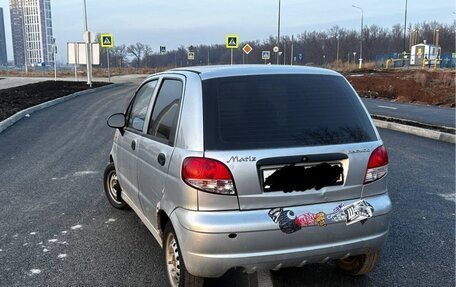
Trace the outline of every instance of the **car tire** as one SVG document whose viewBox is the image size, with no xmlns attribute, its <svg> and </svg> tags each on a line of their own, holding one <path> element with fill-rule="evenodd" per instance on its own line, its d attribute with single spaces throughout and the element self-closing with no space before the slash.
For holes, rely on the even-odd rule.
<svg viewBox="0 0 456 287">
<path fill-rule="evenodd" d="M 106 167 L 104 173 L 104 187 L 105 193 L 109 201 L 112 206 L 118 209 L 129 209 L 128 204 L 122 200 L 120 196 L 120 192 L 121 188 L 119 183 L 117 179 L 117 176 L 115 168 L 114 163 L 109 163 Z"/>
<path fill-rule="evenodd" d="M 379 260 L 380 256 L 380 251 L 375 251 L 370 253 L 354 256 L 349 257 L 345 259 L 340 259 L 336 260 L 336 265 L 345 272 L 351 275 L 357 276 L 366 274 L 373 270 Z"/>
<path fill-rule="evenodd" d="M 164 230 L 163 245 L 165 268 L 167 274 L 167 278 L 169 286 L 174 287 L 202 287 L 204 284 L 204 278 L 195 276 L 189 273 L 186 268 L 183 259 L 181 255 L 181 250 L 178 242 L 177 237 L 171 222 L 168 222 L 166 225 Z"/>
</svg>

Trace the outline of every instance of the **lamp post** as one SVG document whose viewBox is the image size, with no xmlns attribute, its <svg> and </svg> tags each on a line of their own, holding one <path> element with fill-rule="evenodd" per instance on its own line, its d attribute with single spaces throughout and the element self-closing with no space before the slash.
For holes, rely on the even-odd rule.
<svg viewBox="0 0 456 287">
<path fill-rule="evenodd" d="M 91 42 L 91 36 L 89 31 L 88 30 L 87 11 L 86 4 L 86 0 L 83 1 L 84 7 L 84 35 L 86 47 L 86 54 L 87 74 L 87 83 L 91 88 L 92 86 L 92 69 Z"/>
<path fill-rule="evenodd" d="M 354 50 L 353 55 L 353 60 L 355 68 L 356 68 L 356 54 L 357 54 Z"/>
<path fill-rule="evenodd" d="M 20 12 L 22 12 L 23 32 L 22 30 L 23 36 L 24 54 L 25 73 L 27 74 L 28 72 L 28 52 L 27 43 L 28 33 L 26 30 L 25 11 L 25 7 L 24 9 L 25 3 L 25 1 L 21 1 L 20 3 L 22 11 Z"/>
<path fill-rule="evenodd" d="M 404 42 L 403 47 L 403 51 L 406 52 L 406 34 L 407 18 L 407 5 L 408 7 L 407 3 L 408 1 L 406 0 L 405 3 L 405 12 L 404 29 L 404 35 L 403 40 Z"/>
<path fill-rule="evenodd" d="M 352 7 L 360 10 L 361 12 L 361 22 L 360 39 L 360 48 L 359 57 L 360 55 L 359 62 L 359 69 L 363 68 L 362 67 L 362 60 L 363 62 L 362 55 L 362 51 L 363 33 L 363 9 L 360 7 L 353 5 L 352 6 Z"/>
<path fill-rule="evenodd" d="M 340 66 L 339 65 L 339 41 L 340 37 L 338 33 L 336 37 L 337 41 L 337 45 L 336 60 L 336 67 Z"/>
<path fill-rule="evenodd" d="M 280 53 L 279 55 L 280 48 L 280 31 L 281 13 L 281 0 L 279 0 L 278 15 L 278 25 L 277 42 L 277 46 L 279 49 L 279 51 L 276 53 L 277 57 L 277 64 L 281 63 L 280 62 Z"/>
</svg>

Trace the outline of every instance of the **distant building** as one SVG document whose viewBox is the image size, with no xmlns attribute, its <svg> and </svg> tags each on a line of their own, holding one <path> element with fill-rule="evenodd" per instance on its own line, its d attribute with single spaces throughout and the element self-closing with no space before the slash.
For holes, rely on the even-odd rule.
<svg viewBox="0 0 456 287">
<path fill-rule="evenodd" d="M 14 56 L 14 61 L 16 66 L 24 66 L 26 63 L 31 66 L 50 65 L 53 63 L 52 45 L 53 45 L 53 37 L 50 0 L 9 0 L 10 6 L 11 22 Z"/>
<path fill-rule="evenodd" d="M 4 23 L 3 8 L 0 8 L 0 66 L 6 66 L 7 64 L 7 56 L 6 43 L 5 30 Z"/>
</svg>

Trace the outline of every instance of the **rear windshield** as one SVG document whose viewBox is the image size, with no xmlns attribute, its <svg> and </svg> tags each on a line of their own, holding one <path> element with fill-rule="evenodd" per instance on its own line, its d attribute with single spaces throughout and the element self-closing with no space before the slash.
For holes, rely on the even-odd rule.
<svg viewBox="0 0 456 287">
<path fill-rule="evenodd" d="M 341 76 L 315 75 L 260 75 L 258 76 L 243 76 L 211 79 L 203 81 L 204 132 L 205 150 L 227 150 L 273 148 L 326 145 L 373 141 L 377 139 L 368 117 L 350 86 Z"/>
</svg>

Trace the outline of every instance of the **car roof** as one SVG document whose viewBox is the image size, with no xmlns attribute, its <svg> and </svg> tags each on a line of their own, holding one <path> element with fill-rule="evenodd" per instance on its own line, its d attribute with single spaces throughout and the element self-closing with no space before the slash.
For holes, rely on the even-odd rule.
<svg viewBox="0 0 456 287">
<path fill-rule="evenodd" d="M 216 66 L 203 66 L 187 67 L 177 68 L 164 72 L 193 72 L 199 74 L 202 80 L 224 77 L 244 76 L 251 75 L 259 75 L 282 74 L 309 74 L 326 75 L 341 76 L 340 74 L 334 71 L 327 69 L 303 66 L 271 65 L 224 65 L 220 66 L 214 65 Z"/>
</svg>

